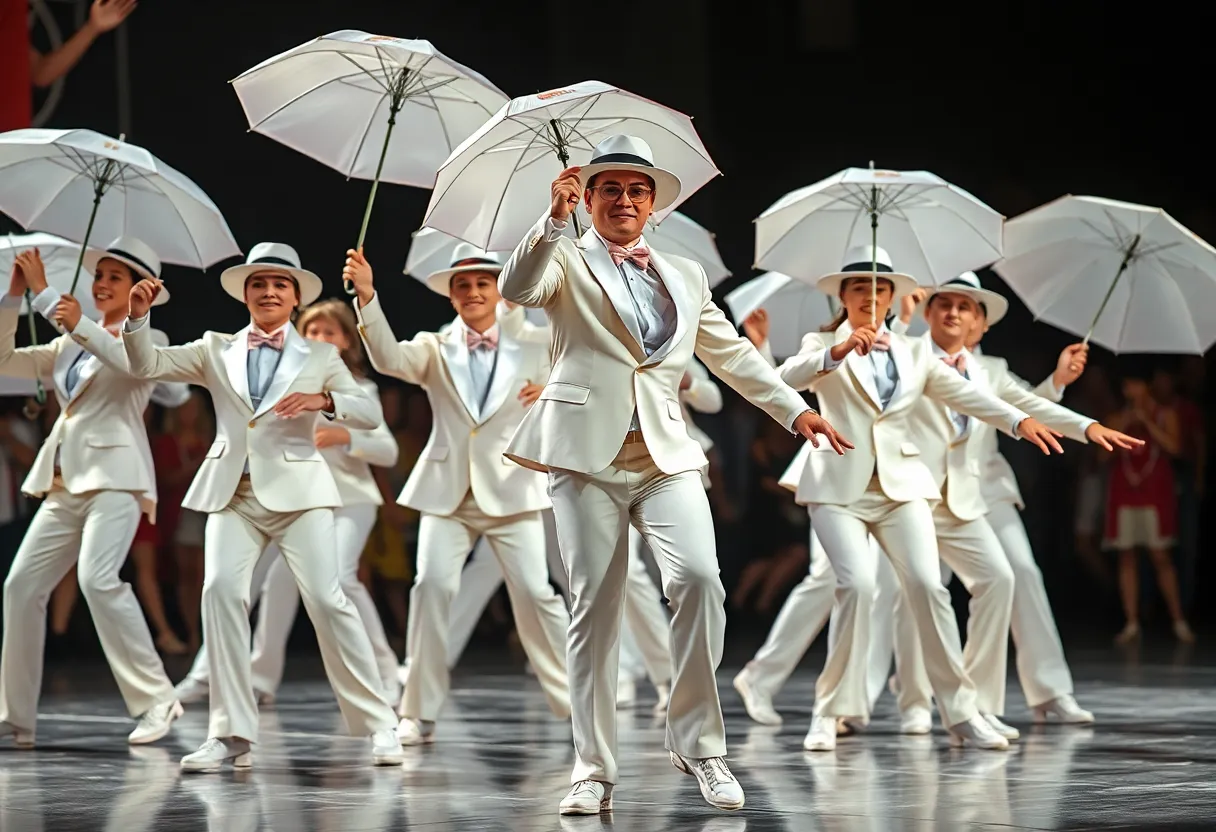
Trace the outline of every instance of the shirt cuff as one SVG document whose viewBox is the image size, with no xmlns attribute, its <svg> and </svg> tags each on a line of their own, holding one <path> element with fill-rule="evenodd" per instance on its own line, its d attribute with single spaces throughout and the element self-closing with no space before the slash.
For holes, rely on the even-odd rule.
<svg viewBox="0 0 1216 832">
<path fill-rule="evenodd" d="M 49 320 L 61 297 L 60 293 L 55 289 L 48 285 L 45 289 L 38 293 L 32 300 L 31 306 L 41 315 Z"/>
<path fill-rule="evenodd" d="M 149 314 L 145 314 L 143 317 L 137 318 L 127 318 L 123 326 L 123 330 L 126 332 L 134 332 L 139 330 L 146 326 L 149 318 Z"/>
<path fill-rule="evenodd" d="M 794 424 L 800 416 L 806 413 L 815 411 L 809 406 L 807 406 L 796 413 L 785 426 L 788 432 L 795 435 L 797 432 L 794 427 Z"/>
<path fill-rule="evenodd" d="M 842 363 L 843 359 L 839 360 L 834 359 L 831 354 L 831 349 L 829 348 L 824 351 L 822 367 L 822 371 L 827 372 L 834 370 Z"/>
<path fill-rule="evenodd" d="M 545 232 L 543 238 L 544 242 L 553 242 L 559 239 L 567 225 L 567 221 L 561 221 L 550 217 L 546 219 Z"/>
</svg>

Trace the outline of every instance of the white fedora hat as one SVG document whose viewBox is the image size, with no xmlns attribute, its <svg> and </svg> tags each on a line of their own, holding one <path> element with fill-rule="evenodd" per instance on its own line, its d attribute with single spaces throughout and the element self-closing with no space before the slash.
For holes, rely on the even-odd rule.
<svg viewBox="0 0 1216 832">
<path fill-rule="evenodd" d="M 451 267 L 437 271 L 427 276 L 424 282 L 432 291 L 445 296 L 450 296 L 450 281 L 455 275 L 466 272 L 486 272 L 497 275 L 503 270 L 502 257 L 500 253 L 486 251 L 468 243 L 460 243 L 453 250 L 451 258 Z"/>
<path fill-rule="evenodd" d="M 659 211 L 673 204 L 681 192 L 681 182 L 674 173 L 655 166 L 650 146 L 642 139 L 627 135 L 619 134 L 604 139 L 596 147 L 588 164 L 581 167 L 579 178 L 585 188 L 592 177 L 601 172 L 620 170 L 637 172 L 650 177 L 655 183 L 653 211 Z"/>
<path fill-rule="evenodd" d="M 161 263 L 155 252 L 139 239 L 127 236 L 116 238 L 105 250 L 88 248 L 83 257 L 82 267 L 90 273 L 95 274 L 99 262 L 104 259 L 111 259 L 123 263 L 133 271 L 136 282 L 140 279 L 160 279 Z M 167 288 L 162 287 L 151 305 L 158 306 L 167 303 L 170 297 Z"/>
<path fill-rule="evenodd" d="M 884 249 L 867 244 L 852 248 L 845 255 L 845 262 L 840 271 L 820 277 L 815 287 L 827 295 L 834 297 L 838 296 L 844 281 L 853 278 L 862 278 L 869 279 L 873 276 L 891 281 L 894 288 L 894 296 L 897 297 L 911 293 L 918 287 L 917 281 L 908 275 L 894 271 L 891 259 Z"/>
<path fill-rule="evenodd" d="M 248 277 L 258 273 L 275 273 L 288 275 L 296 280 L 300 294 L 300 306 L 311 304 L 321 295 L 323 288 L 322 280 L 312 272 L 301 268 L 298 254 L 293 247 L 280 243 L 264 242 L 253 246 L 245 264 L 228 268 L 220 275 L 221 286 L 228 294 L 244 303 L 245 299 L 245 284 Z"/>
<path fill-rule="evenodd" d="M 988 325 L 993 325 L 1003 318 L 1008 310 L 1009 304 L 1007 299 L 998 293 L 982 288 L 978 277 L 974 272 L 968 271 L 944 283 L 930 289 L 919 311 L 923 314 L 924 308 L 935 294 L 952 293 L 966 295 L 984 307 Z"/>
</svg>

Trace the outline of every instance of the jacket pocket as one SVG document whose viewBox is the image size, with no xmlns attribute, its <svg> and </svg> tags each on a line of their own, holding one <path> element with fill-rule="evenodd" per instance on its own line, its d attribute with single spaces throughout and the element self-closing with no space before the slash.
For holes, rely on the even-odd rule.
<svg viewBox="0 0 1216 832">
<path fill-rule="evenodd" d="M 223 440 L 215 440 L 205 455 L 205 459 L 216 459 L 222 456 L 226 448 L 226 442 Z"/>
<path fill-rule="evenodd" d="M 131 444 L 129 437 L 121 434 L 101 434 L 99 435 L 91 435 L 86 438 L 86 446 L 98 449 L 125 447 Z"/>
<path fill-rule="evenodd" d="M 315 446 L 311 446 L 300 444 L 298 445 L 289 445 L 284 448 L 283 453 L 284 459 L 289 462 L 308 461 L 321 461 L 322 458 Z"/>
<path fill-rule="evenodd" d="M 907 457 L 920 456 L 920 449 L 912 442 L 903 442 L 900 446 L 900 451 L 903 456 Z"/>
<path fill-rule="evenodd" d="M 560 382 L 550 381 L 544 388 L 539 396 L 539 400 L 557 401 L 579 405 L 585 404 L 588 400 L 591 388 L 567 382 Z"/>
<path fill-rule="evenodd" d="M 676 420 L 683 420 L 683 415 L 679 404 L 677 400 L 668 399 L 666 401 L 669 418 Z"/>
</svg>

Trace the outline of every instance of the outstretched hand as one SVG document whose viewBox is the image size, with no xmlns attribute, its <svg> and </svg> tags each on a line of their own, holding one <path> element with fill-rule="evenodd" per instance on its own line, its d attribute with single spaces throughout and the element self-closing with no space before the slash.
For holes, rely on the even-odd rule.
<svg viewBox="0 0 1216 832">
<path fill-rule="evenodd" d="M 824 436 L 838 454 L 843 456 L 846 450 L 853 450 L 855 446 L 848 440 L 842 436 L 820 415 L 811 410 L 807 410 L 798 416 L 793 425 L 794 430 L 812 444 L 814 448 L 820 447 L 817 434 Z"/>
<path fill-rule="evenodd" d="M 1115 447 L 1127 450 L 1134 450 L 1144 445 L 1144 440 L 1135 438 L 1095 422 L 1086 429 L 1085 434 L 1088 439 L 1108 451 L 1113 451 Z"/>
<path fill-rule="evenodd" d="M 1031 442 L 1041 449 L 1045 455 L 1051 455 L 1052 451 L 1062 454 L 1063 450 L 1057 440 L 1062 434 L 1047 427 L 1034 418 L 1028 417 L 1020 422 L 1017 427 L 1017 432 L 1020 437 Z"/>
</svg>

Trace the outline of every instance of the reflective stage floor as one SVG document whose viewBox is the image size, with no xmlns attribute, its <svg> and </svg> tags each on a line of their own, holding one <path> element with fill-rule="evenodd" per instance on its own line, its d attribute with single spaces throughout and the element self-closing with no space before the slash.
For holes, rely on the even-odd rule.
<svg viewBox="0 0 1216 832">
<path fill-rule="evenodd" d="M 372 769 L 367 742 L 342 736 L 335 704 L 313 657 L 295 657 L 276 707 L 264 709 L 254 769 L 245 775 L 180 775 L 176 760 L 205 740 L 206 708 L 193 705 L 170 737 L 153 748 L 129 749 L 124 739 L 131 726 L 105 665 L 49 670 L 36 751 L 18 751 L 0 740 L 0 831 L 7 832 L 210 830 L 214 832 L 333 830 L 617 830 L 733 832 L 779 830 L 1125 829 L 1212 828 L 1216 823 L 1216 657 L 1211 652 L 1177 653 L 1168 650 L 1128 656 L 1111 650 L 1071 651 L 1079 701 L 1100 720 L 1092 729 L 1031 726 L 1020 690 L 1011 683 L 1007 720 L 1024 730 L 1010 754 L 950 749 L 942 732 L 923 738 L 899 737 L 889 696 L 867 735 L 841 740 L 836 753 L 802 752 L 819 652 L 809 656 L 776 703 L 787 719 L 783 729 L 765 729 L 749 722 L 729 682 L 740 661 L 728 662 L 718 676 L 728 724 L 732 766 L 747 793 L 747 805 L 740 813 L 721 813 L 704 804 L 693 780 L 674 771 L 663 749 L 663 724 L 651 718 L 645 693 L 636 709 L 622 713 L 619 732 L 622 773 L 612 816 L 559 819 L 556 808 L 567 787 L 572 758 L 570 729 L 550 718 L 534 680 L 496 658 L 470 656 L 454 679 L 455 691 L 434 746 L 408 750 L 404 769 Z"/>
</svg>

